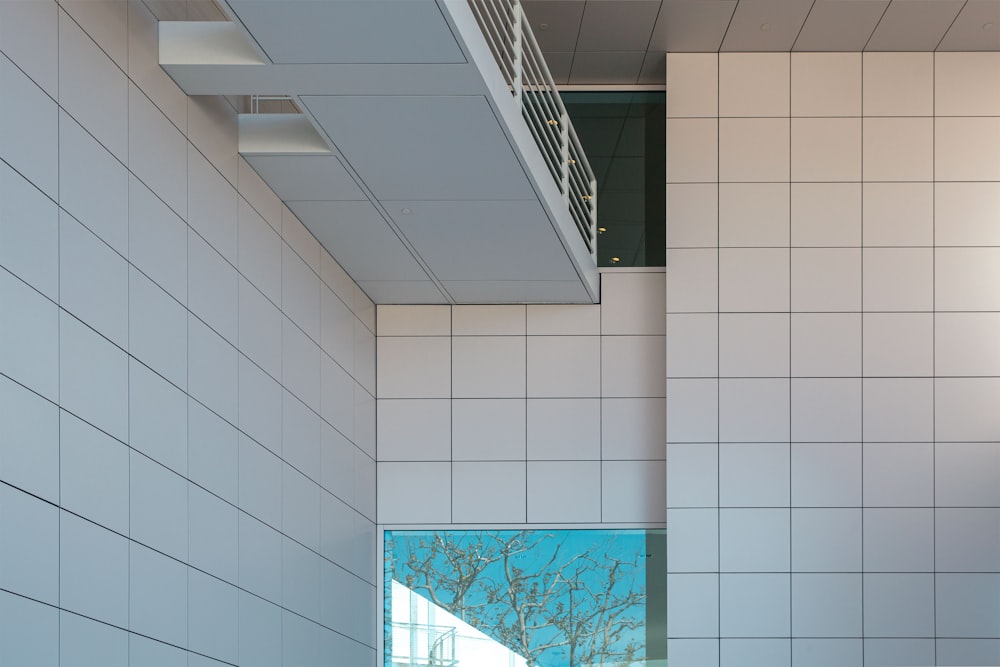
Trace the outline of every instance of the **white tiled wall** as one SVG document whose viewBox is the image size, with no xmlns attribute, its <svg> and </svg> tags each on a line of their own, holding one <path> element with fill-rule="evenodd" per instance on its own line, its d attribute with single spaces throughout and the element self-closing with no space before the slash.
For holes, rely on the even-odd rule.
<svg viewBox="0 0 1000 667">
<path fill-rule="evenodd" d="M 663 523 L 664 514 L 663 270 L 610 270 L 603 273 L 601 305 L 378 306 L 378 523 L 387 524 Z"/>
<path fill-rule="evenodd" d="M 743 54 L 668 55 L 667 412 L 670 667 L 974 665 L 1000 663 L 1000 441 L 998 363 L 997 182 L 1000 177 L 1000 101 L 991 82 L 1000 58 L 988 53 Z"/>
<path fill-rule="evenodd" d="M 321 664 L 372 665 L 375 657 L 374 306 L 236 153 L 236 113 L 223 98 L 187 98 L 156 64 L 156 20 L 142 2 L 0 1 L 0 665 Z"/>
</svg>

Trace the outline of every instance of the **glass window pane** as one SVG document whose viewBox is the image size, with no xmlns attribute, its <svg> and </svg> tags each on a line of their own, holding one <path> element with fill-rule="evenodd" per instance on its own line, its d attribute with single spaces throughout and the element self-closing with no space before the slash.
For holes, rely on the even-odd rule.
<svg viewBox="0 0 1000 667">
<path fill-rule="evenodd" d="M 445 665 L 451 667 L 648 667 L 665 664 L 666 637 L 665 530 L 479 530 L 385 531 L 385 665 L 389 667 Z"/>
</svg>

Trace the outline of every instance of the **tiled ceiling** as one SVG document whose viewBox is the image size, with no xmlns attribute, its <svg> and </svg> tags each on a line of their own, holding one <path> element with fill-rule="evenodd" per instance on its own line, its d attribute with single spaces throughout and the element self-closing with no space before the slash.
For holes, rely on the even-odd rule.
<svg viewBox="0 0 1000 667">
<path fill-rule="evenodd" d="M 585 85 L 663 85 L 666 52 L 831 51 L 1000 51 L 1000 0 L 521 0 L 554 77 L 558 84 Z"/>
</svg>

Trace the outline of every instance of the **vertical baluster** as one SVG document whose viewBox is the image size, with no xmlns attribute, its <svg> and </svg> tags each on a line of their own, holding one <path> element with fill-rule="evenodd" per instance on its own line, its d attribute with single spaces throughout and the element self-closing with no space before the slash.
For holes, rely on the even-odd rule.
<svg viewBox="0 0 1000 667">
<path fill-rule="evenodd" d="M 519 2 L 514 2 L 511 8 L 512 22 L 513 72 L 513 92 L 518 104 L 522 103 L 523 84 L 522 83 L 523 77 L 522 54 L 523 50 L 522 9 Z"/>
<path fill-rule="evenodd" d="M 561 177 L 560 188 L 563 194 L 564 200 L 568 203 L 570 194 L 569 179 L 570 157 L 569 119 L 567 114 L 564 110 L 560 117 L 559 124 L 559 130 L 561 153 Z"/>
</svg>

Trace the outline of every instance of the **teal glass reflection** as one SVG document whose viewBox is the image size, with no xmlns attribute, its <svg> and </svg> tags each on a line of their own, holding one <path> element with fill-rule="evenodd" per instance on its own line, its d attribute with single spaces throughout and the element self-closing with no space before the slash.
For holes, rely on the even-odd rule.
<svg viewBox="0 0 1000 667">
<path fill-rule="evenodd" d="M 665 531 L 661 530 L 481 530 L 385 531 L 385 665 L 394 667 L 444 665 L 451 667 L 648 667 L 666 665 Z"/>
<path fill-rule="evenodd" d="M 666 97 L 663 91 L 571 91 L 559 93 L 597 179 L 598 245 L 598 266 L 665 266 L 666 194 Z"/>
</svg>

